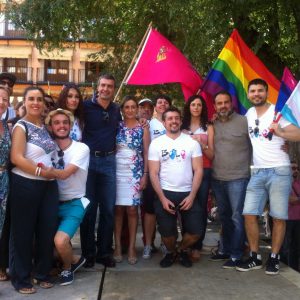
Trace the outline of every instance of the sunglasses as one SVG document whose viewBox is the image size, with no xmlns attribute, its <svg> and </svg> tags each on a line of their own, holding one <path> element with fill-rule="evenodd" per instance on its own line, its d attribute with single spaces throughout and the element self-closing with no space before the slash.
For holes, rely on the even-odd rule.
<svg viewBox="0 0 300 300">
<path fill-rule="evenodd" d="M 14 83 L 8 80 L 0 80 L 0 85 L 6 86 L 6 85 L 11 88 L 14 86 Z"/>
<path fill-rule="evenodd" d="M 259 131 L 259 126 L 258 128 L 259 124 L 259 119 L 256 119 L 255 122 L 256 127 L 255 127 L 253 132 L 254 132 L 255 135 L 258 135 Z"/>
<path fill-rule="evenodd" d="M 57 169 L 63 170 L 65 166 L 65 163 L 63 159 L 64 155 L 64 152 L 61 150 L 57 151 L 57 152 L 59 159 L 56 165 L 53 158 L 51 159 L 53 167 Z"/>
<path fill-rule="evenodd" d="M 102 114 L 102 120 L 106 122 L 109 122 L 109 113 L 105 111 L 103 111 Z"/>
<path fill-rule="evenodd" d="M 298 169 L 298 167 L 296 166 L 292 166 L 292 171 L 297 171 Z"/>
</svg>

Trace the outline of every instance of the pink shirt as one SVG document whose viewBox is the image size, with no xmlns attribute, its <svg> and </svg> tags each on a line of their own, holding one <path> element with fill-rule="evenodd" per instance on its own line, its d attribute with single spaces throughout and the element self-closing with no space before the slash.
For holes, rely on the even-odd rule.
<svg viewBox="0 0 300 300">
<path fill-rule="evenodd" d="M 299 201 L 295 204 L 290 204 L 289 202 L 289 220 L 300 220 L 300 200 L 297 200 Z M 295 180 L 292 185 L 292 190 L 291 195 L 295 196 L 300 197 L 300 180 L 298 179 L 299 180 Z"/>
</svg>

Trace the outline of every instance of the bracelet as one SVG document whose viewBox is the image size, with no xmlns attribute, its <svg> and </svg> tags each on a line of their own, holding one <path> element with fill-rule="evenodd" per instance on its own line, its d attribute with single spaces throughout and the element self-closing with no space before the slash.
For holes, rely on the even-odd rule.
<svg viewBox="0 0 300 300">
<path fill-rule="evenodd" d="M 38 174 L 39 167 L 36 167 L 35 172 L 35 176 L 37 176 L 37 172 Z"/>
<path fill-rule="evenodd" d="M 42 168 L 41 170 L 41 168 L 40 166 L 37 174 L 37 176 L 40 176 Z"/>
<path fill-rule="evenodd" d="M 149 172 L 144 172 L 144 174 L 149 174 Z"/>
</svg>

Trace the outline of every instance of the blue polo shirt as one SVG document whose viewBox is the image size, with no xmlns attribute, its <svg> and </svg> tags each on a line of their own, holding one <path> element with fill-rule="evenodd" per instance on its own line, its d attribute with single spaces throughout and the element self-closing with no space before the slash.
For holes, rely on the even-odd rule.
<svg viewBox="0 0 300 300">
<path fill-rule="evenodd" d="M 95 98 L 90 100 L 84 101 L 84 111 L 85 123 L 82 140 L 90 149 L 91 153 L 95 151 L 102 151 L 109 152 L 115 150 L 116 146 L 116 135 L 119 122 L 122 119 L 119 106 L 112 101 L 106 109 L 99 105 Z"/>
</svg>

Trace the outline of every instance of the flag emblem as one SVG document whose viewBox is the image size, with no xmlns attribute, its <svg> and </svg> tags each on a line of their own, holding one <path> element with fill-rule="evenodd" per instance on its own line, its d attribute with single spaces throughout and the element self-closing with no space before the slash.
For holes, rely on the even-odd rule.
<svg viewBox="0 0 300 300">
<path fill-rule="evenodd" d="M 167 55 L 168 49 L 166 46 L 162 46 L 161 48 L 160 46 L 159 53 L 158 51 L 156 62 L 159 62 L 163 60 L 167 59 Z"/>
</svg>

